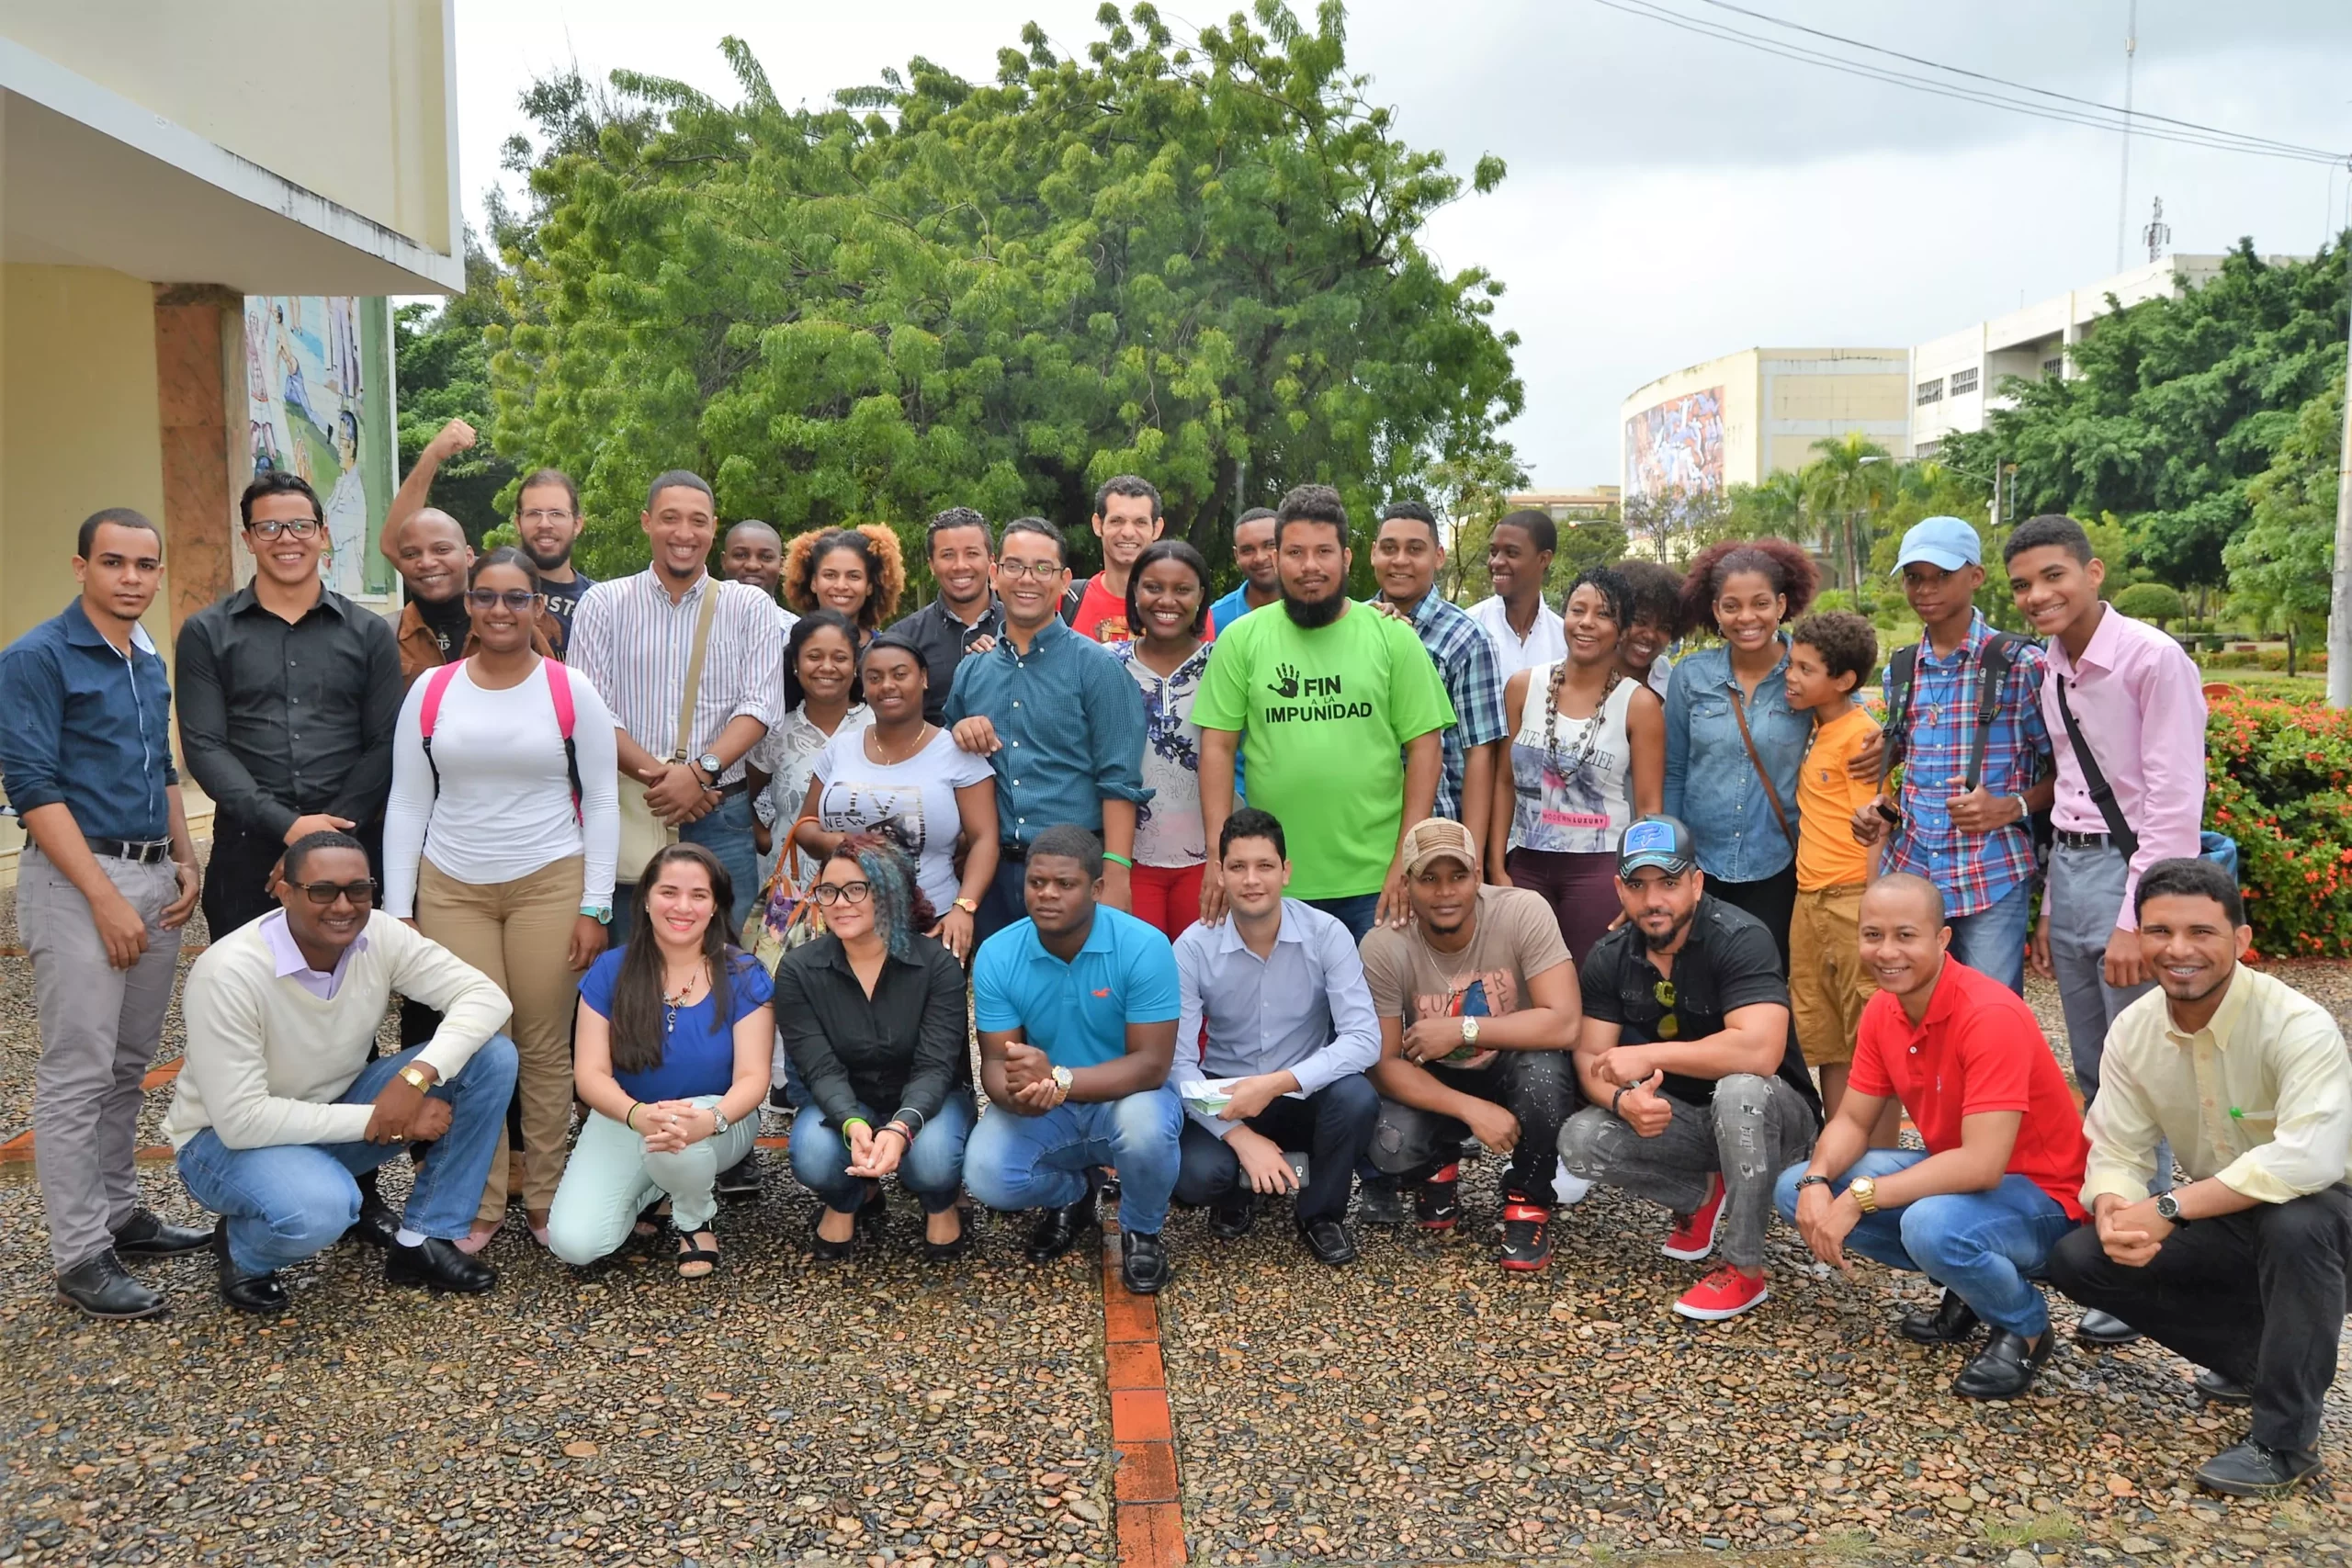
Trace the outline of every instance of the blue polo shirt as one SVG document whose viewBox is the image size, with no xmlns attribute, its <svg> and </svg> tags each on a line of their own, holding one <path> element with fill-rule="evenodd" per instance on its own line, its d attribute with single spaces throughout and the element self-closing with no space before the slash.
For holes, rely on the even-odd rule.
<svg viewBox="0 0 2352 1568">
<path fill-rule="evenodd" d="M 119 651 L 97 631 L 78 597 L 61 614 L 39 625 L 0 653 L 0 777 L 17 813 L 62 802 L 85 836 L 153 842 L 169 836 L 166 787 L 179 782 L 171 756 L 169 684 L 163 660 L 142 626 L 133 625 L 130 653 Z"/>
<path fill-rule="evenodd" d="M 1126 1055 L 1125 1026 L 1174 1021 L 1181 1015 L 1181 986 L 1171 944 L 1156 927 L 1114 908 L 1098 904 L 1089 934 L 1074 962 L 1065 963 L 1044 948 L 1032 920 L 1024 917 L 984 942 L 975 958 L 972 977 L 976 1026 L 982 1032 L 1023 1031 L 1027 1043 L 1044 1051 L 1054 1065 L 1074 1068 L 1107 1063 Z"/>
</svg>

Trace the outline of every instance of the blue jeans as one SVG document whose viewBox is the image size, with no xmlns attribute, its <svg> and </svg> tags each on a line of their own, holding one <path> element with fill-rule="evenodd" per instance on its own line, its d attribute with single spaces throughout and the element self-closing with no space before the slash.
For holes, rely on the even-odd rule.
<svg viewBox="0 0 2352 1568">
<path fill-rule="evenodd" d="M 2024 1176 L 2009 1174 L 1991 1191 L 1936 1195 L 1894 1209 L 1866 1213 L 1847 1238 L 1848 1247 L 1891 1268 L 1918 1272 L 1957 1293 L 1984 1322 L 2030 1339 L 2049 1329 L 2046 1303 L 2032 1280 L 2043 1274 L 2050 1250 L 2077 1225 L 2057 1202 Z M 1836 1195 L 1857 1177 L 1885 1178 L 1929 1157 L 1918 1150 L 1871 1150 L 1831 1183 Z M 1793 1225 L 1804 1162 L 1783 1170 L 1776 1188 L 1777 1207 Z"/>
<path fill-rule="evenodd" d="M 678 829 L 680 841 L 697 844 L 712 852 L 726 869 L 732 883 L 731 917 L 739 936 L 763 886 L 758 857 L 752 837 L 753 820 L 748 792 L 740 792 L 726 797 L 708 815 Z M 616 884 L 614 897 L 613 942 L 616 946 L 628 940 L 637 887 L 632 882 Z"/>
<path fill-rule="evenodd" d="M 404 1154 L 406 1144 L 283 1145 L 232 1150 L 209 1127 L 180 1146 L 175 1159 L 185 1185 L 199 1206 L 226 1217 L 229 1255 L 241 1272 L 272 1273 L 333 1246 L 356 1223 L 361 1200 L 355 1178 Z M 500 1034 L 486 1042 L 454 1077 L 428 1092 L 451 1105 L 451 1125 L 420 1164 L 401 1224 L 425 1236 L 455 1240 L 469 1233 L 501 1136 L 517 1074 L 517 1055 L 512 1041 Z M 368 1104 L 421 1050 L 421 1046 L 369 1062 L 335 1104 Z"/>
<path fill-rule="evenodd" d="M 1157 1235 L 1164 1225 L 1179 1167 L 1179 1142 L 1183 1115 L 1181 1100 L 1171 1087 L 1163 1086 L 1107 1102 L 1067 1102 L 1039 1116 L 1026 1116 L 994 1106 L 979 1119 L 966 1149 L 964 1180 L 977 1201 L 991 1209 L 1007 1212 L 1068 1206 L 1086 1197 L 1094 1168 L 1114 1166 L 1120 1179 L 1120 1221 L 1123 1230 Z"/>
<path fill-rule="evenodd" d="M 970 1090 L 958 1089 L 952 1092 L 905 1150 L 897 1171 L 900 1183 L 916 1195 L 928 1213 L 943 1213 L 954 1205 L 962 1182 L 967 1145 L 974 1128 L 975 1110 Z M 793 1122 L 789 1158 L 795 1178 L 834 1212 L 852 1213 L 864 1200 L 866 1179 L 848 1176 L 849 1149 L 841 1130 L 828 1125 L 821 1109 L 811 1104 L 800 1110 Z M 878 1132 L 887 1117 L 861 1105 L 858 1112 Z"/>
<path fill-rule="evenodd" d="M 1970 914 L 1951 918 L 1951 957 L 1994 978 L 2021 996 L 2023 992 L 2025 946 L 2029 932 L 2032 894 L 2031 878 L 2021 881 L 1994 903 Z"/>
<path fill-rule="evenodd" d="M 1349 931 L 1351 941 L 1360 943 L 1374 926 L 1380 895 L 1375 893 L 1320 899 L 1304 900 L 1312 907 L 1337 919 Z"/>
</svg>

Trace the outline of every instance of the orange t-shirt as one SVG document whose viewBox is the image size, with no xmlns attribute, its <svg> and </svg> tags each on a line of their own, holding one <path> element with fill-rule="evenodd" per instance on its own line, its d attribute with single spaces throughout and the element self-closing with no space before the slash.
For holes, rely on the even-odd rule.
<svg viewBox="0 0 2352 1568">
<path fill-rule="evenodd" d="M 1804 892 L 1865 882 L 1871 851 L 1853 840 L 1850 825 L 1853 811 L 1868 804 L 1879 790 L 1875 781 L 1850 778 L 1847 763 L 1878 729 L 1873 718 L 1858 705 L 1826 725 L 1819 726 L 1800 768 L 1796 806 L 1801 815 L 1796 861 L 1798 887 Z"/>
</svg>

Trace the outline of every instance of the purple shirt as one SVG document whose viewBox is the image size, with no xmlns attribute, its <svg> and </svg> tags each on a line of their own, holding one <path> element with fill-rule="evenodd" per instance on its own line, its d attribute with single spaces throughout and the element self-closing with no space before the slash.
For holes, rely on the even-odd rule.
<svg viewBox="0 0 2352 1568">
<path fill-rule="evenodd" d="M 310 966 L 288 928 L 282 908 L 263 917 L 259 922 L 262 933 L 272 952 L 277 978 L 288 978 L 322 1001 L 334 999 L 355 955 L 366 950 L 368 942 L 364 931 L 340 955 L 333 971 L 322 973 Z"/>
<path fill-rule="evenodd" d="M 2063 832 L 2106 833 L 2109 826 L 2089 792 L 2059 705 L 2060 682 L 2064 682 L 2070 705 L 2126 823 L 2139 838 L 2115 923 L 2119 929 L 2136 930 L 2134 895 L 2141 875 L 2159 859 L 2198 856 L 2204 806 L 2206 707 L 2197 666 L 2167 634 L 2113 610 L 2108 606 L 2079 660 L 2070 657 L 2060 639 L 2051 638 L 2040 703 L 2058 768 L 2052 825 Z"/>
</svg>

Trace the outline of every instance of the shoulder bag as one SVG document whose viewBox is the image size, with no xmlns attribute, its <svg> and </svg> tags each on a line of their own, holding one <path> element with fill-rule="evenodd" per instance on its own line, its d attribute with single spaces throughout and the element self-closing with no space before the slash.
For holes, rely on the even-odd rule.
<svg viewBox="0 0 2352 1568">
<path fill-rule="evenodd" d="M 647 798 L 647 786 L 623 770 L 618 780 L 620 829 L 616 865 L 616 881 L 633 886 L 647 863 L 662 848 L 678 840 L 677 829 L 656 816 Z M 706 591 L 696 623 L 673 750 L 662 760 L 666 763 L 684 762 L 689 753 L 701 680 L 721 586 L 718 580 L 706 578 Z"/>
</svg>

